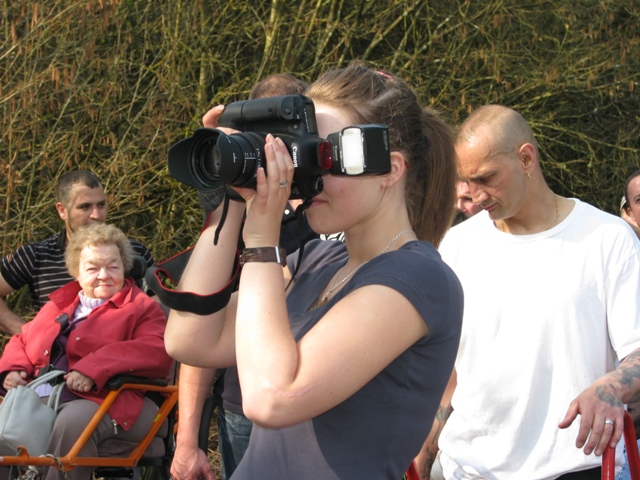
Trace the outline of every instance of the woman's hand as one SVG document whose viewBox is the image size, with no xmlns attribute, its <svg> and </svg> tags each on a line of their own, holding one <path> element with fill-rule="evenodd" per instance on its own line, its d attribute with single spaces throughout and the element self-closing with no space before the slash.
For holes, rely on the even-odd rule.
<svg viewBox="0 0 640 480">
<path fill-rule="evenodd" d="M 4 380 L 3 385 L 4 389 L 8 391 L 10 389 L 15 388 L 18 386 L 24 386 L 28 383 L 27 380 L 28 375 L 26 371 L 10 371 L 6 376 Z"/>
<path fill-rule="evenodd" d="M 282 216 L 291 192 L 291 183 L 293 179 L 294 166 L 286 146 L 282 140 L 270 134 L 265 139 L 266 176 L 263 168 L 258 169 L 256 179 L 256 189 L 234 188 L 247 202 L 247 218 L 243 232 L 243 238 L 247 247 L 277 246 L 279 242 L 280 227 Z M 224 106 L 219 105 L 209 110 L 203 117 L 202 121 L 204 126 L 208 128 L 216 128 L 228 135 L 238 132 L 230 128 L 219 127 L 218 120 L 224 110 Z M 253 203 L 256 204 L 252 212 L 249 206 Z"/>
<path fill-rule="evenodd" d="M 219 130 L 228 135 L 235 133 L 239 133 L 239 131 L 234 129 L 219 126 L 218 120 L 224 111 L 224 105 L 217 105 L 209 110 L 205 114 L 202 119 L 203 126 L 206 128 L 214 128 Z"/>
<path fill-rule="evenodd" d="M 283 141 L 270 134 L 266 136 L 265 153 L 267 175 L 262 167 L 258 169 L 256 177 L 256 190 L 250 189 L 237 189 L 247 203 L 247 215 L 243 232 L 243 239 L 247 247 L 256 247 L 275 246 L 279 245 L 280 228 L 283 213 L 290 195 L 294 171 L 294 166 L 290 155 Z"/>
<path fill-rule="evenodd" d="M 207 128 L 218 128 L 218 119 L 224 111 L 224 105 L 217 105 L 206 112 L 202 119 L 203 126 Z"/>
<path fill-rule="evenodd" d="M 77 371 L 72 371 L 64 376 L 66 383 L 67 388 L 72 391 L 82 392 L 85 393 L 90 391 L 96 383 L 90 378 Z"/>
</svg>

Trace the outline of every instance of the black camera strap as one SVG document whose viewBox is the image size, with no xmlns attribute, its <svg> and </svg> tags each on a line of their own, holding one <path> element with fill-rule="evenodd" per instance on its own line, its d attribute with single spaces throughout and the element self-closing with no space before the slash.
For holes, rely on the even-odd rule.
<svg viewBox="0 0 640 480">
<path fill-rule="evenodd" d="M 217 245 L 222 227 L 223 227 L 228 213 L 229 205 L 229 201 L 235 201 L 245 203 L 245 201 L 236 191 L 229 187 L 226 187 L 226 193 L 222 202 L 223 208 L 219 224 L 215 232 L 213 244 Z M 207 217 L 211 214 L 211 212 L 208 212 Z M 206 226 L 207 221 L 206 219 L 205 224 Z"/>
<path fill-rule="evenodd" d="M 231 295 L 235 291 L 240 273 L 239 250 L 236 251 L 232 275 L 228 283 L 220 290 L 211 294 L 206 295 L 174 290 L 178 283 L 190 258 L 194 247 L 190 247 L 166 260 L 147 269 L 145 277 L 148 286 L 158 297 L 162 304 L 174 310 L 190 312 L 199 315 L 207 315 L 217 312 L 227 305 Z M 221 218 L 215 232 L 214 245 L 218 242 L 220 232 L 225 222 L 230 201 L 245 201 L 241 196 L 230 188 L 224 187 L 204 192 L 199 191 L 199 200 L 205 211 L 205 218 L 203 224 L 203 230 L 208 222 L 209 216 L 222 204 L 223 208 Z"/>
<path fill-rule="evenodd" d="M 239 251 L 236 251 L 232 276 L 228 283 L 220 291 L 205 295 L 174 290 L 175 289 L 189 260 L 194 247 L 190 247 L 168 259 L 147 269 L 145 277 L 148 286 L 158 297 L 162 304 L 174 310 L 190 312 L 199 315 L 207 315 L 217 312 L 227 305 L 231 295 L 235 291 L 240 273 Z M 222 202 L 223 206 L 222 216 L 215 233 L 214 244 L 216 244 L 227 213 L 229 201 L 244 201 L 236 192 L 235 195 L 229 194 L 229 188 L 227 194 Z M 302 219 L 305 210 L 310 204 L 312 199 L 308 198 L 295 210 L 295 218 L 298 222 L 301 237 L 304 231 Z M 290 283 L 293 281 L 300 267 L 304 249 L 304 240 L 300 247 L 297 262 Z M 207 215 L 211 214 L 212 210 Z"/>
<path fill-rule="evenodd" d="M 240 268 L 238 251 L 235 257 L 232 276 L 228 283 L 220 290 L 211 294 L 203 295 L 190 292 L 177 291 L 173 288 L 179 281 L 194 248 L 190 248 L 176 255 L 161 263 L 148 268 L 145 278 L 147 283 L 163 304 L 174 310 L 190 312 L 199 315 L 207 315 L 217 312 L 227 305 L 231 295 L 235 289 L 239 274 Z"/>
</svg>

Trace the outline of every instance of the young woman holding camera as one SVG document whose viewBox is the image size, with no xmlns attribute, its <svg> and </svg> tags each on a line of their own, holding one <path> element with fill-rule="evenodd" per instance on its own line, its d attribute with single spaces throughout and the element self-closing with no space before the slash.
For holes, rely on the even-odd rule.
<svg viewBox="0 0 640 480">
<path fill-rule="evenodd" d="M 306 245 L 294 282 L 286 288 L 298 258 L 291 258 L 283 270 L 277 248 L 281 217 L 290 193 L 295 168 L 281 140 L 268 135 L 265 147 L 268 175 L 258 169 L 256 190 L 238 190 L 247 203 L 232 201 L 216 246 L 213 241 L 221 212 L 215 211 L 202 233 L 180 282 L 180 289 L 207 295 L 223 288 L 232 274 L 239 230 L 246 208 L 244 265 L 238 290 L 224 309 L 207 317 L 172 310 L 165 337 L 167 351 L 180 362 L 205 367 L 238 366 L 245 413 L 255 424 L 247 452 L 232 479 L 307 479 L 401 478 L 427 436 L 453 366 L 459 340 L 462 314 L 462 291 L 457 279 L 435 250 L 450 224 L 455 193 L 455 156 L 450 128 L 433 111 L 422 109 L 412 91 L 398 78 L 354 63 L 346 68 L 329 72 L 313 83 L 306 94 L 314 101 L 319 134 L 322 138 L 353 124 L 385 124 L 389 129 L 391 172 L 373 176 L 324 175 L 324 191 L 315 197 L 306 212 L 311 227 L 320 234 L 345 231 L 345 243 L 314 241 Z M 215 127 L 220 111 L 212 112 L 206 126 Z"/>
</svg>

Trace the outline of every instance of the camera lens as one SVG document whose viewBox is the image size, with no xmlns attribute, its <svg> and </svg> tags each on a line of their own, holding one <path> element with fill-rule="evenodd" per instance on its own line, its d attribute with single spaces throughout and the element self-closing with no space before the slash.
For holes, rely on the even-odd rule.
<svg viewBox="0 0 640 480">
<path fill-rule="evenodd" d="M 248 187 L 255 186 L 255 171 L 262 163 L 264 143 L 264 138 L 253 132 L 246 132 L 237 134 L 227 135 L 220 133 L 215 144 L 201 152 L 198 159 L 198 168 L 207 178 L 220 178 L 226 185 Z"/>
<path fill-rule="evenodd" d="M 254 132 L 247 132 L 228 135 L 216 129 L 204 128 L 196 130 L 192 137 L 181 140 L 170 148 L 168 158 L 169 170 L 171 175 L 178 180 L 197 189 L 205 191 L 218 188 L 222 184 L 251 188 L 255 187 L 255 174 L 258 167 L 263 165 L 264 149 L 266 134 L 261 134 Z"/>
</svg>

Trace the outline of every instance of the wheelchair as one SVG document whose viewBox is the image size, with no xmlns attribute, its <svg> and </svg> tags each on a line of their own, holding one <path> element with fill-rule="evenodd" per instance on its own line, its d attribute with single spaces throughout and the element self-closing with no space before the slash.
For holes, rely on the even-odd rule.
<svg viewBox="0 0 640 480">
<path fill-rule="evenodd" d="M 142 478 L 146 480 L 170 480 L 169 470 L 175 449 L 174 431 L 177 415 L 178 386 L 169 384 L 166 379 L 149 379 L 131 376 L 120 375 L 113 378 L 106 385 L 110 391 L 82 433 L 66 455 L 62 457 L 44 456 L 31 456 L 24 447 L 19 447 L 17 455 L 0 457 L 0 466 L 18 467 L 18 474 L 25 479 L 36 478 L 39 472 L 37 467 L 53 467 L 59 470 L 62 476 L 66 477 L 65 473 L 77 467 L 86 466 L 96 467 L 93 477 L 132 478 L 134 467 L 142 467 Z M 158 404 L 159 409 L 148 432 L 127 457 L 78 457 L 79 453 L 118 395 L 123 390 L 142 390 Z M 164 436 L 157 436 L 164 425 L 168 426 Z"/>
<path fill-rule="evenodd" d="M 85 466 L 96 467 L 93 477 L 118 478 L 133 478 L 133 468 L 141 467 L 143 480 L 169 480 L 170 475 L 169 471 L 175 449 L 174 431 L 177 420 L 178 387 L 165 379 L 150 379 L 127 375 L 117 375 L 107 382 L 106 388 L 110 391 L 92 418 L 68 453 L 64 457 L 42 456 L 31 456 L 24 447 L 19 447 L 16 456 L 0 456 L 0 467 L 18 467 L 18 472 L 21 477 L 26 479 L 38 477 L 38 467 L 56 467 L 62 475 L 76 467 Z M 143 391 L 157 404 L 159 409 L 150 428 L 145 436 L 127 457 L 78 457 L 79 453 L 122 390 L 136 390 Z M 132 266 L 126 274 L 137 282 L 143 279 L 147 268 L 145 260 L 140 255 L 133 255 Z M 171 378 L 176 379 L 177 363 L 172 368 Z M 110 440 L 104 443 L 117 442 Z"/>
</svg>

